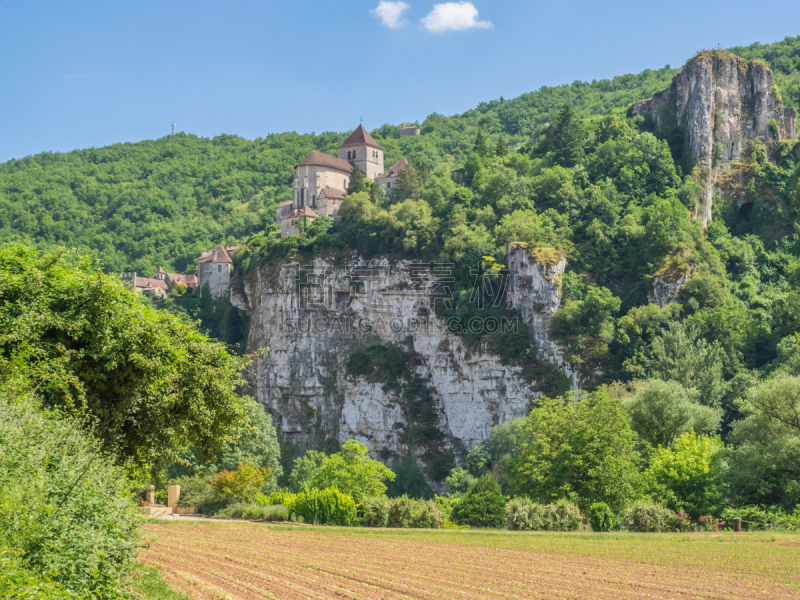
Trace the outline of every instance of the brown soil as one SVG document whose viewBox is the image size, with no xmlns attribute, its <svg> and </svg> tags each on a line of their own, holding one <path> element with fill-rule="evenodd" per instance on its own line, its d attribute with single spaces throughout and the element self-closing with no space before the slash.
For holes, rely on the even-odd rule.
<svg viewBox="0 0 800 600">
<path fill-rule="evenodd" d="M 206 527 L 176 524 L 165 527 L 147 527 L 156 538 L 141 560 L 157 564 L 173 586 L 194 598 L 249 600 L 272 598 L 287 600 L 314 598 L 391 599 L 487 598 L 499 600 L 509 598 L 708 599 L 797 598 L 797 589 L 753 577 L 742 580 L 723 572 L 698 567 L 650 565 L 623 561 L 487 547 L 468 547 L 390 537 L 334 535 L 319 529 L 281 530 L 245 525 Z"/>
</svg>

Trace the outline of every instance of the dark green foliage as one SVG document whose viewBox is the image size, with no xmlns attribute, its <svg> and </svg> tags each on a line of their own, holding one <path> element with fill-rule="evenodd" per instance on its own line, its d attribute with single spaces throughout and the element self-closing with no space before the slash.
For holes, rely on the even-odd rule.
<svg viewBox="0 0 800 600">
<path fill-rule="evenodd" d="M 472 527 L 502 527 L 505 521 L 505 510 L 506 500 L 499 485 L 492 475 L 488 473 L 480 477 L 453 509 L 452 518 L 455 523 Z"/>
<path fill-rule="evenodd" d="M 290 521 L 290 515 L 288 509 L 282 505 L 261 506 L 243 503 L 238 503 L 230 506 L 220 511 L 217 516 L 223 518 L 230 518 L 269 522 L 286 522 Z"/>
<path fill-rule="evenodd" d="M 506 504 L 506 524 L 509 530 L 526 531 L 579 531 L 584 523 L 584 517 L 577 505 L 564 499 L 559 500 L 553 504 L 541 504 L 532 502 L 528 497 L 515 497 Z"/>
<path fill-rule="evenodd" d="M 32 576 L 16 571 L 10 583 L 3 583 L 3 562 L 9 558 L 3 548 L 13 548 L 18 556 L 17 566 L 35 574 L 43 589 L 52 590 L 52 598 L 63 597 L 58 590 L 44 580 L 51 579 L 79 597 L 117 598 L 125 575 L 134 563 L 138 544 L 138 524 L 127 478 L 100 450 L 96 442 L 80 431 L 78 423 L 46 410 L 30 397 L 16 395 L 7 387 L 0 390 L 0 591 L 6 585 L 19 586 Z"/>
<path fill-rule="evenodd" d="M 588 513 L 588 518 L 593 530 L 597 532 L 606 532 L 612 530 L 614 526 L 614 517 L 613 512 L 607 504 L 603 503 L 595 503 L 590 506 Z"/>
<path fill-rule="evenodd" d="M 401 459 L 392 462 L 390 468 L 396 475 L 395 480 L 387 484 L 387 495 L 390 497 L 397 497 L 405 495 L 415 498 L 421 498 L 428 499 L 432 497 L 433 493 L 426 479 L 424 471 L 420 466 L 416 458 L 413 454 L 408 454 Z"/>
<path fill-rule="evenodd" d="M 504 138 L 501 136 L 498 140 L 494 152 L 495 156 L 499 157 L 503 157 L 508 154 L 508 150 L 505 144 Z"/>
<path fill-rule="evenodd" d="M 483 134 L 482 130 L 479 130 L 474 143 L 473 152 L 481 157 L 485 157 L 489 154 L 488 147 L 486 140 Z"/>
<path fill-rule="evenodd" d="M 223 343 L 213 342 L 188 321 L 146 306 L 139 297 L 114 278 L 103 274 L 87 259 L 64 253 L 44 256 L 25 246 L 0 247 L 0 280 L 4 286 L 0 301 L 0 378 L 34 386 L 46 406 L 72 411 L 86 419 L 87 424 L 119 462 L 133 460 L 132 468 L 151 468 L 155 471 L 179 458 L 179 452 L 190 445 L 205 453 L 213 453 L 239 436 L 246 424 L 242 404 L 234 389 L 241 381 L 240 371 L 250 360 L 231 357 Z"/>
<path fill-rule="evenodd" d="M 354 194 L 366 191 L 366 180 L 359 166 L 357 165 L 353 165 L 347 189 L 347 194 Z"/>
<path fill-rule="evenodd" d="M 553 151 L 555 162 L 563 167 L 572 168 L 580 162 L 584 155 L 584 137 L 583 126 L 571 105 L 565 104 L 548 130 L 548 137 Z"/>
<path fill-rule="evenodd" d="M 170 482 L 181 486 L 180 506 L 196 508 L 199 514 L 208 515 L 214 515 L 228 504 L 228 500 L 211 485 L 210 480 L 211 475 L 198 475 L 190 476 L 186 475 L 176 478 Z"/>
<path fill-rule="evenodd" d="M 641 458 L 636 450 L 637 437 L 631 428 L 628 415 L 620 401 L 609 398 L 603 390 L 590 394 L 570 394 L 564 399 L 541 399 L 521 426 L 519 451 L 509 463 L 509 476 L 512 491 L 543 503 L 552 502 L 565 497 L 573 500 L 584 510 L 596 502 L 604 502 L 616 510 L 620 510 L 642 493 Z"/>
</svg>

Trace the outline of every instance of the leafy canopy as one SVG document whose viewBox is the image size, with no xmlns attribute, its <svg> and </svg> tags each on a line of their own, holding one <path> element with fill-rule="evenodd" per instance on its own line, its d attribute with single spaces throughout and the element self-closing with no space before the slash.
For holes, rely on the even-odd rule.
<svg viewBox="0 0 800 600">
<path fill-rule="evenodd" d="M 239 437 L 247 427 L 245 411 L 235 389 L 242 381 L 240 373 L 250 359 L 232 356 L 224 345 L 198 332 L 196 325 L 145 305 L 141 298 L 85 258 L 64 252 L 44 255 L 27 246 L 0 247 L 0 378 L 12 385 L 34 387 L 45 405 L 77 414 L 101 441 L 104 449 L 114 454 L 119 462 L 132 461 L 132 466 L 158 468 L 174 462 L 189 444 L 203 453 L 213 454 Z"/>
</svg>

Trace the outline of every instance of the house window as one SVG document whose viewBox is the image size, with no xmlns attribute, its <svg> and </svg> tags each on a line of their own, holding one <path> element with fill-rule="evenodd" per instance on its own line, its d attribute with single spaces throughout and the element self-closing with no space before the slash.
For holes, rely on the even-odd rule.
<svg viewBox="0 0 800 600">
<path fill-rule="evenodd" d="M 391 182 L 387 182 L 386 187 L 388 189 L 392 188 L 391 187 Z"/>
<path fill-rule="evenodd" d="M 223 278 L 220 278 L 219 281 L 220 284 L 223 284 L 224 283 Z"/>
<path fill-rule="evenodd" d="M 221 272 L 222 270 L 222 265 L 218 265 L 218 272 Z"/>
<path fill-rule="evenodd" d="M 304 188 L 301 188 L 300 193 L 300 207 L 302 208 L 304 205 Z"/>
<path fill-rule="evenodd" d="M 316 208 L 316 196 L 314 195 L 312 195 L 312 207 Z"/>
</svg>

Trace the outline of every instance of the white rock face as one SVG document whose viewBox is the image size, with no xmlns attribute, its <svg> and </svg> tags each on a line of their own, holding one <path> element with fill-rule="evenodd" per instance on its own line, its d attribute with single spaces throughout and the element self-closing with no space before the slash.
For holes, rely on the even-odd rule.
<svg viewBox="0 0 800 600">
<path fill-rule="evenodd" d="M 761 61 L 749 61 L 721 52 L 704 52 L 689 61 L 675 78 L 670 88 L 650 99 L 637 102 L 632 109 L 633 114 L 651 115 L 656 130 L 665 133 L 678 125 L 687 132 L 691 158 L 701 166 L 705 195 L 697 214 L 705 228 L 711 220 L 712 200 L 721 163 L 739 160 L 748 140 L 757 137 L 770 141 L 774 140 L 797 139 L 796 112 L 794 108 L 784 108 L 776 95 L 772 71 Z M 770 129 L 769 122 L 774 118 L 778 125 L 776 133 Z"/>
<path fill-rule="evenodd" d="M 652 290 L 648 292 L 648 300 L 662 308 L 675 301 L 679 294 L 690 278 L 691 273 L 687 271 L 675 279 L 660 277 L 655 277 L 652 282 L 653 286 Z"/>
<path fill-rule="evenodd" d="M 506 365 L 484 343 L 478 348 L 469 348 L 462 337 L 447 330 L 448 324 L 435 317 L 434 303 L 447 300 L 446 273 L 418 263 L 380 259 L 365 261 L 353 252 L 338 265 L 332 257 L 317 257 L 311 266 L 294 262 L 280 267 L 263 265 L 244 279 L 243 289 L 232 289 L 231 302 L 250 316 L 249 352 L 269 347 L 269 354 L 257 358 L 248 375 L 253 394 L 271 413 L 282 437 L 302 449 L 319 447 L 329 438 L 341 443 L 353 437 L 367 444 L 373 456 L 385 449 L 395 458 L 408 451 L 405 438 L 409 422 L 403 403 L 393 394 L 384 393 L 381 384 L 347 375 L 346 363 L 352 351 L 373 342 L 395 343 L 421 358 L 415 371 L 433 392 L 438 427 L 445 435 L 444 445 L 456 453 L 485 439 L 493 426 L 526 414 L 539 394 L 534 383 L 522 378 L 520 366 Z M 507 296 L 533 331 L 541 354 L 565 370 L 569 368 L 556 345 L 548 340 L 549 320 L 560 304 L 559 278 L 566 264 L 562 257 L 555 267 L 541 267 L 524 248 L 509 248 L 509 266 L 516 274 Z M 475 325 L 491 329 L 499 324 L 487 322 Z"/>
</svg>

